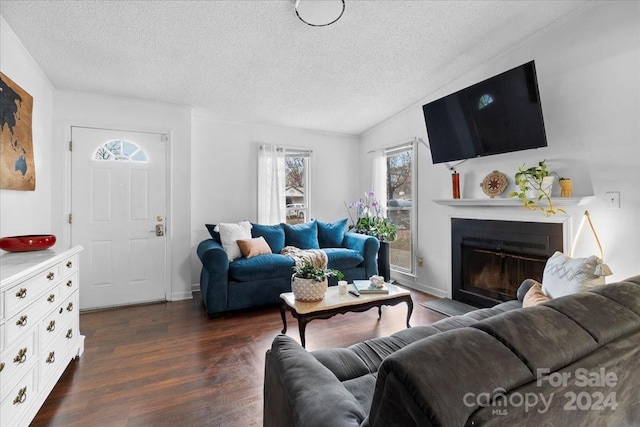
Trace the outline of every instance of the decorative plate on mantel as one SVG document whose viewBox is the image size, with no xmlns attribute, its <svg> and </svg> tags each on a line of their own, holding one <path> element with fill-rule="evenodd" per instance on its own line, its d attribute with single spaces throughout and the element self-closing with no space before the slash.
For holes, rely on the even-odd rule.
<svg viewBox="0 0 640 427">
<path fill-rule="evenodd" d="M 508 182 L 506 175 L 501 172 L 497 171 L 493 171 L 485 177 L 483 181 L 480 185 L 484 193 L 491 198 L 501 194 L 507 188 Z"/>
</svg>

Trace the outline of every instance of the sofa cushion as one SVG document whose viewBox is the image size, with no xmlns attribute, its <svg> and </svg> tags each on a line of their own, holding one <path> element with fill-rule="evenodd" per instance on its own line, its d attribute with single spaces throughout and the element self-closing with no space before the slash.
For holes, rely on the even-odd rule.
<svg viewBox="0 0 640 427">
<path fill-rule="evenodd" d="M 242 254 L 237 244 L 237 240 L 247 239 L 251 238 L 251 224 L 247 221 L 242 221 L 238 223 L 219 223 L 214 230 L 220 233 L 221 242 L 224 249 L 227 254 L 229 261 L 231 261 L 242 256 Z"/>
<path fill-rule="evenodd" d="M 348 221 L 346 217 L 345 219 L 329 223 L 317 221 L 318 233 L 318 240 L 320 248 L 335 248 L 343 246 L 344 235 L 347 229 Z"/>
<path fill-rule="evenodd" d="M 237 243 L 243 256 L 247 258 L 251 258 L 259 255 L 272 253 L 271 249 L 263 237 L 258 237 L 256 238 L 247 239 L 241 240 L 237 240 L 236 244 Z"/>
<path fill-rule="evenodd" d="M 292 269 L 294 265 L 293 259 L 284 255 L 276 254 L 267 254 L 249 258 L 239 258 L 229 264 L 229 276 L 230 280 L 243 282 L 246 281 L 254 281 L 282 277 L 290 277 L 293 273 Z"/>
<path fill-rule="evenodd" d="M 605 283 L 605 278 L 596 274 L 596 267 L 603 262 L 597 256 L 591 256 L 587 258 L 572 258 L 560 252 L 556 251 L 548 260 L 543 271 L 542 288 L 543 292 L 548 296 L 552 298 L 556 298 L 578 292 L 582 292 Z"/>
<path fill-rule="evenodd" d="M 549 369 L 553 371 L 574 362 L 594 350 L 598 345 L 592 336 L 579 324 L 568 320 L 566 316 L 556 310 L 544 305 L 540 305 L 523 310 L 515 310 L 500 314 L 474 324 L 471 327 L 481 330 L 494 337 L 512 351 L 535 373 L 540 369 Z M 542 347 L 539 343 L 546 343 Z"/>
<path fill-rule="evenodd" d="M 550 300 L 550 299 L 542 290 L 541 284 L 537 283 L 532 285 L 525 295 L 523 299 L 522 306 L 525 307 L 529 307 L 537 305 Z"/>
<path fill-rule="evenodd" d="M 285 244 L 285 235 L 284 230 L 281 224 L 271 225 L 252 224 L 252 229 L 251 231 L 252 237 L 263 237 L 266 241 L 271 249 L 272 253 L 279 253 L 283 248 Z"/>
<path fill-rule="evenodd" d="M 220 244 L 221 244 L 221 241 L 219 232 L 215 231 L 217 224 L 205 224 L 205 226 L 210 234 L 212 239 L 216 242 Z"/>
<path fill-rule="evenodd" d="M 332 268 L 340 270 L 343 269 L 349 269 L 359 265 L 365 260 L 358 251 L 344 248 L 326 248 L 322 250 L 327 254 L 328 262 L 328 268 Z"/>
<path fill-rule="evenodd" d="M 317 221 L 313 220 L 305 223 L 293 225 L 284 223 L 282 224 L 285 234 L 285 246 L 293 246 L 302 249 L 319 249 Z"/>
</svg>

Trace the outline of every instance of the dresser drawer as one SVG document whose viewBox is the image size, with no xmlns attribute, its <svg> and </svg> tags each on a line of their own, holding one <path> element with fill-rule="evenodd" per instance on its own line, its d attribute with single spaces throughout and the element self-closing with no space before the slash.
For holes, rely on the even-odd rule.
<svg viewBox="0 0 640 427">
<path fill-rule="evenodd" d="M 77 293 L 75 293 L 62 302 L 41 321 L 39 329 L 40 343 L 43 344 L 54 338 L 61 333 L 63 327 L 75 316 L 78 309 L 77 300 Z"/>
<path fill-rule="evenodd" d="M 6 396 L 7 390 L 5 390 L 6 386 L 10 384 L 12 378 L 21 376 L 25 374 L 30 362 L 36 355 L 36 335 L 34 329 L 32 332 L 20 338 L 16 344 L 0 355 L 0 400 Z"/>
<path fill-rule="evenodd" d="M 65 277 L 62 282 L 58 285 L 60 289 L 60 295 L 62 299 L 66 298 L 68 296 L 79 289 L 78 273 L 76 269 L 76 271 L 72 272 L 69 276 Z"/>
<path fill-rule="evenodd" d="M 60 265 L 56 264 L 28 280 L 20 284 L 9 289 L 5 292 L 5 302 L 6 310 L 5 317 L 8 318 L 14 315 L 36 300 L 41 295 L 46 292 L 56 284 L 61 279 L 60 270 Z"/>
<path fill-rule="evenodd" d="M 74 272 L 78 271 L 78 253 L 70 256 L 64 260 L 59 264 L 61 269 L 60 274 L 65 277 Z"/>
<path fill-rule="evenodd" d="M 6 335 L 5 342 L 7 347 L 11 346 L 14 341 L 33 326 L 37 325 L 40 323 L 44 313 L 50 312 L 54 308 L 60 305 L 59 290 L 57 287 L 52 289 L 48 292 L 36 298 L 35 302 L 31 305 L 12 317 L 8 319 L 4 326 Z"/>
<path fill-rule="evenodd" d="M 2 426 L 12 426 L 17 425 L 17 422 L 31 406 L 31 402 L 36 399 L 37 393 L 36 393 L 34 369 L 30 369 L 20 381 L 13 387 L 9 391 L 0 404 L 0 411 L 2 415 Z"/>
<path fill-rule="evenodd" d="M 77 327 L 72 318 L 64 326 L 60 328 L 60 332 L 55 339 L 42 346 L 39 356 L 40 372 L 41 385 L 45 383 L 56 373 L 60 374 L 66 367 L 72 358 L 72 347 L 70 347 L 70 343 L 74 338 Z"/>
</svg>

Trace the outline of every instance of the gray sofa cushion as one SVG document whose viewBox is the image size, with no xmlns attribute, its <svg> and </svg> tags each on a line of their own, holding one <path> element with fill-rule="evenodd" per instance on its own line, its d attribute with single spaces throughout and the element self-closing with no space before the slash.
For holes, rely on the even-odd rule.
<svg viewBox="0 0 640 427">
<path fill-rule="evenodd" d="M 279 378 L 265 374 L 265 379 L 269 378 L 277 383 L 265 383 L 265 406 L 269 405 L 274 408 L 293 408 L 293 413 L 285 414 L 280 411 L 265 413 L 265 425 L 283 425 L 288 418 L 295 425 L 303 425 L 307 427 L 346 426 L 359 426 L 366 415 L 361 405 L 353 394 L 349 392 L 330 370 L 326 368 L 296 342 L 286 335 L 279 335 L 274 340 L 271 348 L 269 369 L 276 373 Z M 283 388 L 282 384 L 288 385 Z M 308 386 L 313 383 L 313 387 Z"/>
<path fill-rule="evenodd" d="M 520 359 L 495 338 L 479 330 L 471 328 L 465 328 L 440 333 L 416 342 L 391 355 L 384 360 L 378 372 L 378 378 L 369 416 L 369 425 L 374 426 L 405 425 L 426 425 L 463 426 L 470 415 L 477 409 L 478 405 L 463 405 L 466 393 L 480 393 L 500 387 L 511 389 L 533 380 L 533 375 Z M 393 407 L 399 404 L 403 408 L 408 401 L 413 401 L 416 411 L 402 411 Z M 478 365 L 478 361 L 482 361 L 482 370 L 468 369 Z M 457 411 L 451 411 L 450 407 L 457 407 Z"/>
<path fill-rule="evenodd" d="M 589 334 L 576 323 L 567 321 L 567 317 L 552 308 L 541 306 L 536 306 L 530 308 L 504 313 L 474 324 L 472 327 L 483 331 L 499 340 L 525 363 L 533 374 L 537 373 L 539 369 L 549 369 L 553 371 L 577 360 L 597 348 L 597 343 Z"/>
</svg>

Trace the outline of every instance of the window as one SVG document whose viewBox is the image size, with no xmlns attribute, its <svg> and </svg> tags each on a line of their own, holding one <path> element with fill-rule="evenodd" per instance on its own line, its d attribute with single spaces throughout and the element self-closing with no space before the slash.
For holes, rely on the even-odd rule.
<svg viewBox="0 0 640 427">
<path fill-rule="evenodd" d="M 414 185 L 413 144 L 409 144 L 385 150 L 386 163 L 387 209 L 387 215 L 390 220 L 397 228 L 397 238 L 390 246 L 390 261 L 392 269 L 407 273 L 413 273 L 413 246 L 415 229 L 414 224 L 414 201 L 415 190 Z"/>
<path fill-rule="evenodd" d="M 285 149 L 285 189 L 286 211 L 286 222 L 290 224 L 296 224 L 304 222 L 309 219 L 309 168 L 310 152 L 289 149 Z"/>
<path fill-rule="evenodd" d="M 113 140 L 105 143 L 96 149 L 92 157 L 93 160 L 108 161 L 123 161 L 139 163 L 148 163 L 148 157 L 144 150 L 136 144 L 132 142 L 124 140 Z"/>
</svg>

